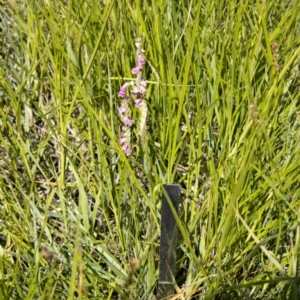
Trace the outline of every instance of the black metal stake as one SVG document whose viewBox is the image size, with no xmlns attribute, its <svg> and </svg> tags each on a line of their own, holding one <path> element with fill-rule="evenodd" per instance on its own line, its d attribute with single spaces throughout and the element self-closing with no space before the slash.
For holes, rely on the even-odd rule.
<svg viewBox="0 0 300 300">
<path fill-rule="evenodd" d="M 160 250 L 159 277 L 157 299 L 165 299 L 170 295 L 174 294 L 174 281 L 176 269 L 176 260 L 177 238 L 178 229 L 176 221 L 173 213 L 178 214 L 178 208 L 180 192 L 180 185 L 176 184 L 168 184 L 164 186 L 164 190 L 162 198 L 161 217 L 161 227 Z M 170 205 L 174 206 L 173 207 L 173 212 L 172 210 Z"/>
</svg>

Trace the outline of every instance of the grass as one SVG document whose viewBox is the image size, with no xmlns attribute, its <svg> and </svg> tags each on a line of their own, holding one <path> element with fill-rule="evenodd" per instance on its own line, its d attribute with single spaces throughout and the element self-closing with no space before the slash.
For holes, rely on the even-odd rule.
<svg viewBox="0 0 300 300">
<path fill-rule="evenodd" d="M 170 299 L 299 299 L 300 185 L 299 68 L 300 46 L 299 1 L 179 1 L 111 1 L 11 0 L 1 2 L 0 75 L 0 288 L 0 299 L 155 299 L 158 276 L 158 256 L 160 229 L 160 202 L 163 183 L 180 183 L 182 190 L 180 212 L 177 219 L 181 236 L 178 244 L 175 294 Z M 141 36 L 147 62 L 143 74 L 147 82 L 147 129 L 141 136 L 136 125 L 131 128 L 132 154 L 126 157 L 119 144 L 122 123 L 117 111 L 121 103 L 118 92 L 121 85 L 135 79 L 130 70 L 136 65 L 136 51 L 134 40 Z M 139 120 L 139 111 L 132 106 L 133 118 Z"/>
</svg>

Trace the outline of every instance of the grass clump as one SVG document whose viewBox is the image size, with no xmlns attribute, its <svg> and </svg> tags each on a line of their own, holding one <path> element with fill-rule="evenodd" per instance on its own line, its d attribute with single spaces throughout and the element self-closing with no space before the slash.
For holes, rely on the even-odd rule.
<svg viewBox="0 0 300 300">
<path fill-rule="evenodd" d="M 299 64 L 300 44 L 299 1 L 183 1 L 174 3 L 170 1 L 109 1 L 11 0 L 1 3 L 0 64 L 0 289 L 3 299 L 155 299 L 157 279 L 161 186 L 166 183 L 180 183 L 183 192 L 178 225 L 181 235 L 177 255 L 178 261 L 174 299 L 299 299 L 299 241 L 300 237 L 299 168 L 300 155 L 299 140 Z M 138 72 L 147 87 L 142 96 L 147 112 L 135 108 L 131 99 L 132 119 L 137 121 L 130 126 L 130 153 L 125 153 L 119 140 L 122 136 L 122 119 L 118 110 L 124 101 L 118 95 L 121 86 L 137 79 L 132 70 L 137 64 L 135 40 L 142 38 L 145 62 Z M 141 131 L 138 122 L 142 117 L 146 123 Z"/>
</svg>

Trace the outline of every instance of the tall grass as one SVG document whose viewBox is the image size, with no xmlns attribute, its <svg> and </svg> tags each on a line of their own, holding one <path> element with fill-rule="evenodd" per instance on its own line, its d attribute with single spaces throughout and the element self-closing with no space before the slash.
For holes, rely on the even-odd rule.
<svg viewBox="0 0 300 300">
<path fill-rule="evenodd" d="M 5 299 L 155 299 L 157 279 L 161 188 L 164 183 L 179 183 L 183 191 L 178 225 L 181 236 L 178 246 L 178 261 L 174 299 L 299 299 L 300 186 L 299 73 L 300 41 L 300 1 L 234 1 L 111 1 L 11 0 L 1 4 L 0 61 L 0 207 L 0 296 Z M 121 85 L 134 79 L 131 70 L 136 64 L 136 50 L 134 42 L 139 37 L 143 39 L 144 55 L 147 61 L 144 76 L 148 83 L 146 96 L 148 109 L 146 132 L 141 137 L 134 125 L 132 132 L 132 153 L 129 157 L 122 151 L 119 141 L 122 126 L 118 110 L 121 103 L 118 92 Z M 133 115 L 138 120 L 138 109 Z"/>
</svg>

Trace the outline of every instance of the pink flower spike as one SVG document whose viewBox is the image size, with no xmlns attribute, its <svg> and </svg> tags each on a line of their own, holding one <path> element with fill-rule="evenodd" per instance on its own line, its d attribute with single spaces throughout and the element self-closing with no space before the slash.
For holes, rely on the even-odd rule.
<svg viewBox="0 0 300 300">
<path fill-rule="evenodd" d="M 119 139 L 120 144 L 123 144 L 126 140 L 127 139 L 123 137 Z"/>
<path fill-rule="evenodd" d="M 135 105 L 137 108 L 141 108 L 142 101 L 143 100 L 139 98 L 135 100 Z"/>
<path fill-rule="evenodd" d="M 127 117 L 125 117 L 124 120 L 124 124 L 130 127 L 131 126 L 133 126 L 131 125 L 135 122 Z"/>
<path fill-rule="evenodd" d="M 139 73 L 140 69 L 139 65 L 138 67 L 133 68 L 131 72 L 132 72 L 133 75 L 135 75 Z"/>
</svg>

